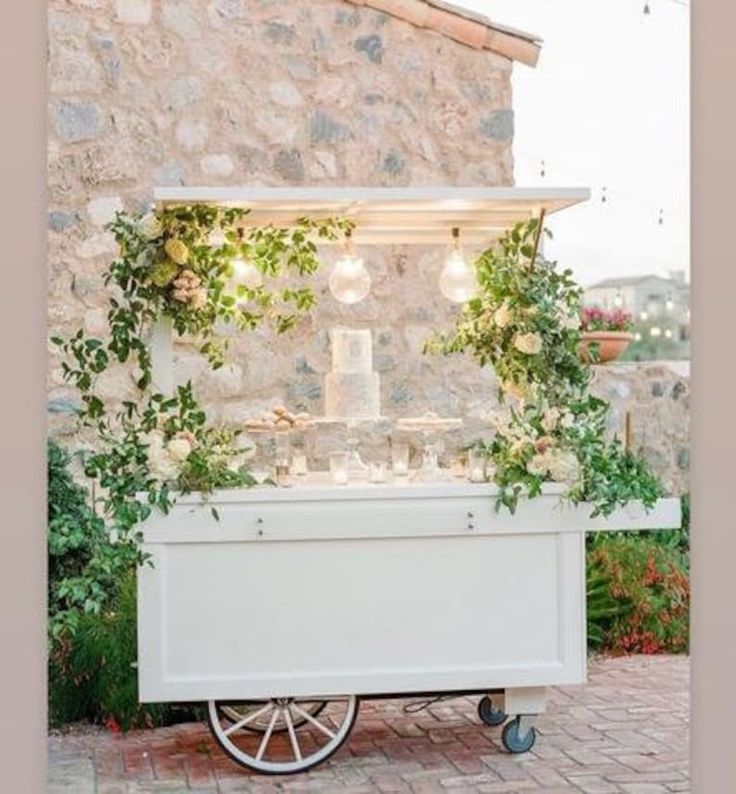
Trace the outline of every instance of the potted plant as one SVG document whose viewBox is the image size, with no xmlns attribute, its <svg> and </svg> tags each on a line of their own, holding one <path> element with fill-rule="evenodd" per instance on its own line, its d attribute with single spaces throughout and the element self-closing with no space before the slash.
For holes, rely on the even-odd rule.
<svg viewBox="0 0 736 794">
<path fill-rule="evenodd" d="M 582 338 L 580 348 L 581 357 L 586 361 L 593 363 L 605 363 L 615 360 L 620 357 L 635 337 L 632 332 L 633 322 L 630 312 L 620 309 L 609 311 L 596 307 L 585 307 L 582 312 L 581 319 Z"/>
</svg>

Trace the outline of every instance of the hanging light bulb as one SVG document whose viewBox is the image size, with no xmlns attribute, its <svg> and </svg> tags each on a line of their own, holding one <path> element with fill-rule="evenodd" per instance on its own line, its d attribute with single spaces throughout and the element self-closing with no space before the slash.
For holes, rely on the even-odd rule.
<svg viewBox="0 0 736 794">
<path fill-rule="evenodd" d="M 241 253 L 230 260 L 229 267 L 229 283 L 231 287 L 236 287 L 242 285 L 249 289 L 256 289 L 263 285 L 263 280 L 262 273 L 250 260 L 246 260 Z M 242 247 L 244 236 L 244 229 L 238 228 L 238 237 Z"/>
<path fill-rule="evenodd" d="M 339 302 L 347 304 L 354 304 L 364 299 L 370 291 L 371 281 L 370 275 L 364 264 L 363 260 L 355 256 L 351 232 L 346 231 L 346 244 L 344 253 L 335 263 L 329 275 L 328 283 L 331 293 Z"/>
<path fill-rule="evenodd" d="M 623 297 L 621 291 L 619 290 L 616 294 L 613 301 L 615 307 L 620 308 L 623 306 Z"/>
<path fill-rule="evenodd" d="M 263 285 L 263 280 L 262 274 L 252 262 L 239 256 L 234 258 L 230 261 L 231 274 L 230 278 L 233 285 L 242 285 L 250 289 L 255 289 Z"/>
<path fill-rule="evenodd" d="M 645 2 L 643 10 L 643 14 L 646 15 L 650 15 L 651 11 L 650 7 L 648 2 Z"/>
<path fill-rule="evenodd" d="M 465 303 L 475 294 L 477 287 L 477 281 L 474 271 L 465 259 L 460 248 L 459 235 L 459 228 L 455 227 L 452 230 L 452 249 L 446 260 L 440 275 L 439 282 L 440 290 L 444 297 L 455 303 Z"/>
<path fill-rule="evenodd" d="M 669 295 L 666 300 L 665 305 L 666 311 L 668 312 L 672 312 L 674 308 L 674 301 L 671 295 Z"/>
</svg>

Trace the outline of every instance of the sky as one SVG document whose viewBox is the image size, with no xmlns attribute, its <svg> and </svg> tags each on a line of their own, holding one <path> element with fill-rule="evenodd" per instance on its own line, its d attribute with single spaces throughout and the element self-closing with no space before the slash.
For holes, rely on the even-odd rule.
<svg viewBox="0 0 736 794">
<path fill-rule="evenodd" d="M 550 217 L 548 224 L 555 237 L 544 246 L 546 255 L 573 269 L 576 278 L 584 285 L 615 275 L 667 274 L 671 270 L 689 270 L 689 0 L 648 0 L 651 14 L 643 14 L 645 0 L 453 0 L 457 4 L 483 14 L 497 22 L 539 35 L 544 41 L 536 69 L 515 62 L 513 76 L 515 122 L 514 153 L 516 186 L 586 186 L 593 190 L 590 202 Z M 545 160 L 545 177 L 540 175 Z"/>
</svg>

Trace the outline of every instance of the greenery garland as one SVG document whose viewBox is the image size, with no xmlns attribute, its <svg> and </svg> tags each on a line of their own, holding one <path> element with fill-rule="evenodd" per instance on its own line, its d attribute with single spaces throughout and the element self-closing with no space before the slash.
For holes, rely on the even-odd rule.
<svg viewBox="0 0 736 794">
<path fill-rule="evenodd" d="M 496 436 L 489 444 L 481 445 L 493 465 L 493 479 L 500 489 L 497 506 L 514 510 L 521 495 L 539 496 L 544 482 L 553 481 L 568 483 L 567 497 L 574 502 L 591 502 L 594 506 L 592 516 L 607 515 L 619 506 L 638 499 L 650 508 L 661 495 L 661 486 L 642 459 L 624 447 L 618 438 L 607 441 L 606 420 L 610 404 L 587 393 L 593 370 L 580 356 L 580 323 L 582 291 L 573 280 L 571 270 L 558 271 L 555 264 L 534 253 L 540 223 L 535 219 L 518 224 L 478 258 L 476 265 L 479 293 L 465 305 L 452 331 L 436 335 L 427 342 L 424 351 L 448 354 L 470 352 L 481 366 L 491 364 L 499 380 L 499 397 L 506 410 L 495 416 Z"/>
<path fill-rule="evenodd" d="M 81 329 L 68 338 L 51 337 L 64 356 L 62 367 L 65 379 L 77 388 L 82 404 L 78 414 L 81 423 L 96 430 L 95 450 L 85 462 L 85 473 L 101 486 L 95 506 L 101 506 L 101 516 L 90 522 L 99 530 L 101 525 L 115 542 L 97 543 L 83 574 L 66 578 L 55 598 L 65 605 L 52 625 L 56 637 L 64 626 L 73 631 L 75 611 L 96 612 L 103 606 L 105 586 L 144 561 L 139 526 L 156 506 L 167 513 L 175 492 L 199 491 L 206 494 L 223 487 L 247 487 L 255 483 L 247 467 L 252 448 L 240 438 L 239 431 L 209 425 L 189 383 L 179 387 L 172 396 L 153 392 L 149 338 L 154 321 L 168 317 L 176 334 L 194 339 L 213 370 L 223 365 L 227 341 L 217 336 L 217 323 L 229 323 L 246 332 L 268 322 L 279 333 L 287 332 L 316 301 L 313 292 L 302 281 L 320 266 L 316 245 L 321 240 L 339 240 L 353 225 L 342 218 L 299 219 L 294 228 L 247 227 L 247 210 L 197 204 L 170 207 L 138 215 L 119 213 L 109 226 L 121 252 L 105 273 L 104 282 L 111 290 L 108 314 L 109 336 L 105 339 L 89 336 Z M 99 378 L 112 364 L 134 364 L 138 399 L 122 401 L 121 409 L 112 415 L 95 390 Z M 233 259 L 244 258 L 260 277 L 248 285 L 234 281 Z M 63 543 L 58 522 L 49 526 L 50 544 Z"/>
</svg>

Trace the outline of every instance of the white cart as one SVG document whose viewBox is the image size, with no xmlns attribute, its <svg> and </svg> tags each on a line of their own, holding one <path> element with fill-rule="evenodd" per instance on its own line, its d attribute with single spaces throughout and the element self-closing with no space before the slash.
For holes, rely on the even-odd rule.
<svg viewBox="0 0 736 794">
<path fill-rule="evenodd" d="M 506 723 L 501 738 L 510 752 L 527 751 L 536 740 L 531 718 L 544 709 L 544 687 L 586 681 L 585 579 L 585 531 L 590 530 L 666 528 L 680 525 L 679 500 L 663 499 L 649 512 L 634 503 L 604 519 L 590 520 L 591 505 L 564 506 L 553 486 L 537 499 L 521 502 L 515 515 L 494 512 L 494 487 L 483 484 L 317 485 L 217 492 L 207 503 L 195 496 L 181 497 L 168 515 L 155 514 L 143 525 L 144 547 L 154 565 L 138 571 L 139 693 L 142 702 L 205 701 L 214 738 L 235 761 L 258 772 L 282 774 L 303 771 L 331 756 L 345 740 L 356 718 L 360 698 L 481 693 L 479 715 L 488 725 Z M 464 241 L 486 244 L 518 221 L 567 207 L 589 197 L 583 189 L 455 188 L 362 189 L 270 188 L 169 188 L 155 191 L 158 205 L 200 201 L 249 207 L 251 223 L 289 226 L 300 216 L 346 215 L 356 222 L 356 243 L 447 243 L 452 228 L 461 227 Z M 160 322 L 152 338 L 153 382 L 164 393 L 173 387 L 171 328 Z"/>
<path fill-rule="evenodd" d="M 536 737 L 530 718 L 544 710 L 544 687 L 586 681 L 585 581 L 585 530 L 675 527 L 680 523 L 679 499 L 663 499 L 650 513 L 634 503 L 604 519 L 590 520 L 590 505 L 564 506 L 553 488 L 535 500 L 521 502 L 515 515 L 494 511 L 494 488 L 488 484 L 434 484 L 268 487 L 217 493 L 208 503 L 192 496 L 180 498 L 169 516 L 155 515 L 144 525 L 145 547 L 154 564 L 139 571 L 139 680 L 141 701 L 206 701 L 211 731 L 222 748 L 238 763 L 263 773 L 290 773 L 307 769 L 332 755 L 349 735 L 361 698 L 454 693 L 482 693 L 479 714 L 486 723 L 499 724 L 510 716 L 501 736 L 510 752 L 528 751 Z"/>
</svg>

